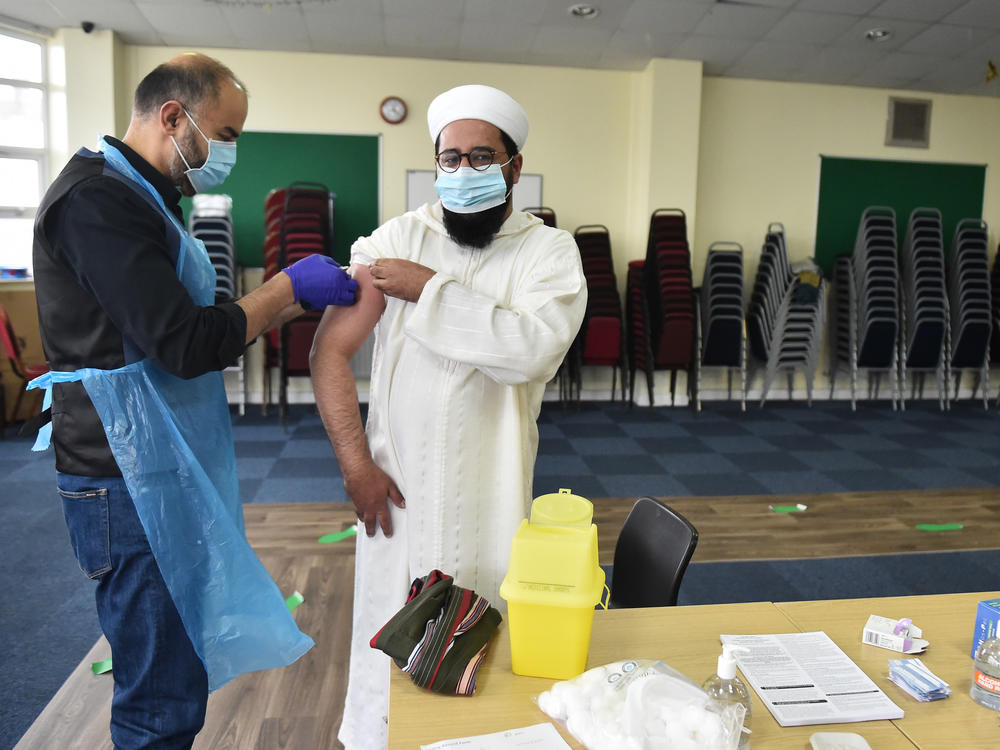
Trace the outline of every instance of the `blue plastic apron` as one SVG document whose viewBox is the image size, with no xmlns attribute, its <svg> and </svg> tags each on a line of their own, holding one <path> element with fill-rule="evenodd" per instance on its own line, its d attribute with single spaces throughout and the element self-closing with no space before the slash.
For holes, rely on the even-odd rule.
<svg viewBox="0 0 1000 750">
<path fill-rule="evenodd" d="M 46 387 L 46 402 L 51 400 L 51 383 L 81 381 L 96 408 L 160 570 L 190 638 L 207 671 L 210 690 L 215 690 L 241 673 L 291 664 L 313 646 L 313 640 L 299 631 L 277 587 L 245 539 L 229 411 L 221 372 L 213 372 L 191 379 L 176 378 L 145 359 L 114 370 L 84 369 L 73 372 L 50 372 L 32 381 L 27 388 Z M 162 212 L 177 229 L 181 239 L 176 268 L 178 276 L 198 306 L 214 304 L 215 273 L 202 242 L 190 236 L 163 203 L 161 196 L 131 165 L 119 151 L 102 139 L 105 162 Z"/>
</svg>

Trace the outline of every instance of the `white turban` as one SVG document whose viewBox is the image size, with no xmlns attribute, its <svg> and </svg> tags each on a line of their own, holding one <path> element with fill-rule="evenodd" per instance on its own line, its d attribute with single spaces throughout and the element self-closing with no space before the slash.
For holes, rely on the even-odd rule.
<svg viewBox="0 0 1000 750">
<path fill-rule="evenodd" d="M 455 87 L 437 96 L 431 103 L 428 109 L 427 118 L 431 139 L 435 142 L 446 125 L 457 120 L 468 119 L 478 119 L 492 124 L 507 134 L 516 144 L 518 151 L 522 149 L 530 128 L 527 117 L 522 107 L 504 91 L 485 85 L 473 84 Z"/>
</svg>

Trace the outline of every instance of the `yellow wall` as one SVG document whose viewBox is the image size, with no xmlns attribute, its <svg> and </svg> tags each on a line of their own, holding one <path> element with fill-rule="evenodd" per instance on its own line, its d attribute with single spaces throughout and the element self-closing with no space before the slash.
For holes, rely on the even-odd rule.
<svg viewBox="0 0 1000 750">
<path fill-rule="evenodd" d="M 405 210 L 405 170 L 431 168 L 433 151 L 425 125 L 426 106 L 437 93 L 461 83 L 480 82 L 506 89 L 525 106 L 532 128 L 524 152 L 526 172 L 543 174 L 543 202 L 556 211 L 559 225 L 571 231 L 581 224 L 600 223 L 610 228 L 619 284 L 624 284 L 627 261 L 644 256 L 649 214 L 657 208 L 680 207 L 687 213 L 695 283 L 700 283 L 708 243 L 721 240 L 741 242 L 746 252 L 745 269 L 749 285 L 768 222 L 783 222 L 793 261 L 813 254 L 820 155 L 991 164 L 1000 161 L 1000 101 L 993 98 L 925 94 L 933 100 L 931 147 L 925 150 L 884 147 L 889 90 L 704 77 L 700 62 L 656 59 L 639 72 L 243 50 L 204 49 L 230 66 L 249 88 L 251 99 L 247 130 L 382 135 L 381 214 L 383 221 Z M 71 28 L 60 32 L 55 44 L 66 45 L 66 139 L 60 143 L 54 126 L 53 154 L 92 144 L 97 130 L 124 132 L 133 89 L 145 72 L 184 49 L 123 45 L 108 33 L 87 35 Z M 406 122 L 387 126 L 378 115 L 379 102 L 390 93 L 404 98 L 410 110 Z M 992 226 L 1000 222 L 1000 176 L 988 169 L 984 217 Z"/>
<path fill-rule="evenodd" d="M 825 86 L 705 77 L 703 84 L 694 277 L 700 279 L 708 243 L 723 240 L 740 242 L 744 247 L 747 273 L 753 273 L 769 221 L 783 222 L 792 261 L 812 255 L 815 241 L 820 155 L 917 161 L 1000 164 L 1000 100 L 991 98 L 920 94 L 932 100 L 932 124 L 929 150 L 884 146 L 889 95 L 913 96 L 914 92 L 897 92 L 868 88 Z M 984 217 L 992 227 L 1000 221 L 1000 185 L 997 170 L 988 169 Z"/>
<path fill-rule="evenodd" d="M 433 148 L 426 124 L 426 109 L 433 97 L 452 86 L 474 82 L 497 86 L 512 93 L 528 113 L 531 129 L 523 154 L 525 172 L 543 174 L 543 201 L 555 210 L 560 226 L 572 229 L 581 224 L 597 222 L 622 231 L 627 197 L 619 187 L 627 184 L 627 151 L 631 93 L 627 74 L 566 68 L 464 63 L 413 59 L 228 50 L 203 50 L 230 66 L 251 92 L 247 130 L 367 134 L 382 134 L 382 218 L 389 218 L 405 211 L 405 170 L 433 168 Z M 127 47 L 126 62 L 130 89 L 154 66 L 178 52 L 177 48 Z M 408 117 L 401 125 L 389 126 L 378 115 L 379 102 L 389 94 L 401 96 L 408 105 Z"/>
</svg>

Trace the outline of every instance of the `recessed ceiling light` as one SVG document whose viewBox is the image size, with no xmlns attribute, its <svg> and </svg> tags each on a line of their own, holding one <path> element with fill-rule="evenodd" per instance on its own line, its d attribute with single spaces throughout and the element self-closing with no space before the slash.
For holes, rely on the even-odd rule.
<svg viewBox="0 0 1000 750">
<path fill-rule="evenodd" d="M 873 42 L 883 42 L 888 40 L 892 35 L 892 31 L 889 29 L 880 27 L 876 27 L 867 31 L 865 34 L 866 39 Z"/>
<path fill-rule="evenodd" d="M 596 6 L 582 3 L 578 3 L 568 7 L 568 13 L 572 16 L 582 19 L 593 19 L 597 17 L 600 11 Z"/>
</svg>

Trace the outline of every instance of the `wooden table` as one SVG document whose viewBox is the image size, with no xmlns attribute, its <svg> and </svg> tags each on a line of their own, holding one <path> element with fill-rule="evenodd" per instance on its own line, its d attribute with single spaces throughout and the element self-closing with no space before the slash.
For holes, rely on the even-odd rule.
<svg viewBox="0 0 1000 750">
<path fill-rule="evenodd" d="M 811 734 L 820 731 L 858 732 L 877 750 L 989 747 L 1000 739 L 997 715 L 969 699 L 971 659 L 970 653 L 976 602 L 1000 596 L 998 592 L 968 594 L 787 603 L 757 603 L 600 611 L 595 614 L 587 668 L 627 658 L 658 658 L 698 682 L 715 673 L 721 633 L 758 634 L 823 630 L 907 713 L 903 720 L 781 728 L 765 707 L 755 700 L 752 746 L 762 750 L 806 750 Z M 398 669 L 392 669 L 388 749 L 407 750 L 445 739 L 486 733 L 551 721 L 532 700 L 556 681 L 518 676 L 510 671 L 509 639 L 503 624 L 479 673 L 474 697 L 441 696 L 418 689 Z M 922 658 L 930 669 L 951 684 L 953 695 L 944 701 L 917 703 L 887 679 L 889 659 L 903 656 L 887 650 L 860 644 L 861 630 L 869 614 L 912 618 L 932 644 Z M 583 748 L 559 727 L 571 748 Z"/>
<path fill-rule="evenodd" d="M 995 748 L 1000 742 L 1000 721 L 997 713 L 980 706 L 970 696 L 972 662 L 970 653 L 978 601 L 998 598 L 998 592 L 975 593 L 928 596 L 776 603 L 775 607 L 781 611 L 802 631 L 822 630 L 881 688 L 906 712 L 904 718 L 891 722 L 918 748 Z M 949 684 L 953 694 L 945 700 L 923 703 L 912 698 L 888 680 L 888 661 L 903 655 L 860 643 L 860 628 L 871 613 L 892 618 L 910 617 L 930 642 L 926 652 L 917 656 L 931 671 Z"/>
</svg>

